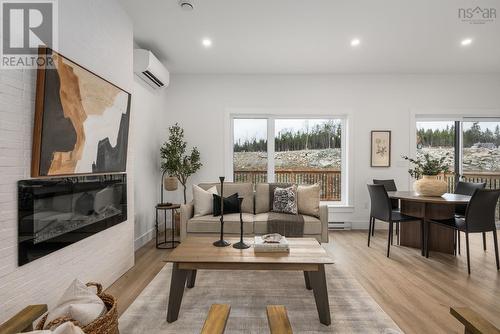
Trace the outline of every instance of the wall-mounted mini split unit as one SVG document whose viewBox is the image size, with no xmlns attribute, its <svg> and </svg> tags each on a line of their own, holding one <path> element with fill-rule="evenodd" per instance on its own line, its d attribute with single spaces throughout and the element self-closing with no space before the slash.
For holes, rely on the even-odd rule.
<svg viewBox="0 0 500 334">
<path fill-rule="evenodd" d="M 134 73 L 137 75 L 153 88 L 158 89 L 163 87 L 167 87 L 169 83 L 169 73 L 165 66 L 157 59 L 151 51 L 143 49 L 134 49 Z"/>
</svg>

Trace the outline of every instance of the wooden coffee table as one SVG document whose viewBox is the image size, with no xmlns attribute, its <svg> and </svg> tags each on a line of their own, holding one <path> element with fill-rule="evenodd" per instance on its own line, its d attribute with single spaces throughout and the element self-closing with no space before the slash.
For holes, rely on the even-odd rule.
<svg viewBox="0 0 500 334">
<path fill-rule="evenodd" d="M 167 322 L 171 323 L 177 320 L 185 287 L 194 288 L 197 270 L 203 269 L 212 270 L 265 270 L 302 271 L 304 275 L 306 288 L 313 291 L 319 317 L 321 323 L 327 325 L 331 324 L 326 277 L 324 265 L 334 263 L 316 239 L 312 238 L 287 238 L 291 247 L 289 253 L 254 253 L 253 247 L 243 250 L 235 249 L 231 246 L 219 248 L 212 245 L 214 238 L 204 237 L 188 237 L 174 250 L 169 255 L 166 261 L 173 263 L 167 314 Z M 239 241 L 238 239 L 227 239 L 232 243 Z M 245 239 L 248 244 L 253 243 L 253 239 Z"/>
</svg>

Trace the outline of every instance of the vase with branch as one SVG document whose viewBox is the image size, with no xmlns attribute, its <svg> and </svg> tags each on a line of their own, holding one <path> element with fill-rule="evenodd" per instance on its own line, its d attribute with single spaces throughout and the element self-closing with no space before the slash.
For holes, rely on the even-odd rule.
<svg viewBox="0 0 500 334">
<path fill-rule="evenodd" d="M 408 171 L 411 176 L 416 179 L 413 186 L 415 191 L 420 195 L 425 196 L 442 196 L 447 190 L 447 183 L 443 178 L 439 178 L 440 174 L 444 176 L 450 172 L 449 165 L 446 163 L 449 153 L 439 158 L 433 158 L 427 153 L 415 159 L 403 155 L 402 158 L 410 162 L 414 166 L 408 170 Z"/>
<path fill-rule="evenodd" d="M 170 177 L 175 177 L 183 187 L 183 194 L 184 204 L 186 204 L 186 191 L 188 178 L 199 170 L 202 166 L 200 159 L 200 153 L 196 147 L 193 147 L 189 153 L 187 153 L 187 143 L 184 139 L 184 131 L 177 123 L 169 128 L 169 139 L 162 146 L 160 150 L 162 160 L 161 165 L 162 172 L 166 173 Z"/>
</svg>

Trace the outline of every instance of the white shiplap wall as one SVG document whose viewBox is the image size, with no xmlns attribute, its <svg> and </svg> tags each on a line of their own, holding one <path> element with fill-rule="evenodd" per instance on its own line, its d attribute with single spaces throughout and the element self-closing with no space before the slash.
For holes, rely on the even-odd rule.
<svg viewBox="0 0 500 334">
<path fill-rule="evenodd" d="M 52 306 L 75 277 L 85 281 L 96 280 L 108 286 L 133 265 L 134 253 L 133 144 L 134 131 L 131 125 L 129 137 L 128 184 L 128 214 L 129 220 L 33 262 L 21 267 L 17 267 L 17 194 L 16 181 L 30 177 L 31 148 L 36 78 L 35 71 L 1 70 L 0 75 L 0 323 L 11 316 L 28 304 L 47 303 Z M 59 1 L 59 52 L 130 92 L 133 86 L 132 57 L 132 24 L 127 15 L 116 0 L 91 0 L 87 1 L 71 0 Z M 134 117 L 132 112 L 132 125 Z"/>
</svg>

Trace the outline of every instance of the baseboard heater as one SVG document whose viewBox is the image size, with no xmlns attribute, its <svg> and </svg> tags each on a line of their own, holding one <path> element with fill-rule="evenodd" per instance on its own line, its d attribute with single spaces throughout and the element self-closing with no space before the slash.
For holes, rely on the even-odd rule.
<svg viewBox="0 0 500 334">
<path fill-rule="evenodd" d="M 349 222 L 329 222 L 328 225 L 328 229 L 333 230 L 351 230 L 351 223 Z"/>
</svg>

